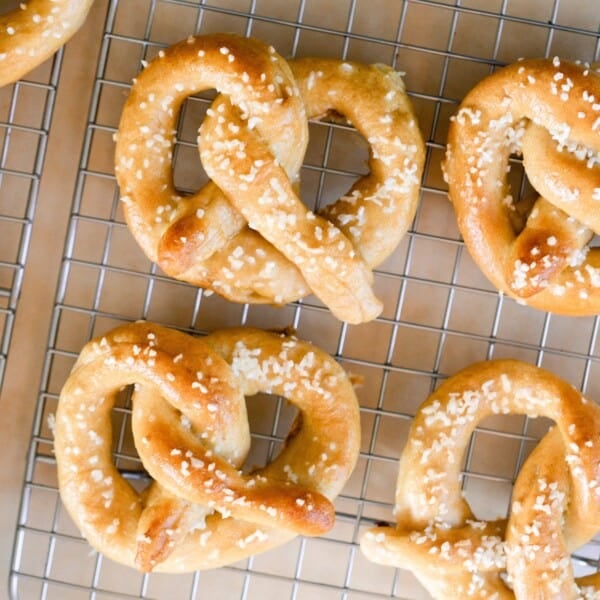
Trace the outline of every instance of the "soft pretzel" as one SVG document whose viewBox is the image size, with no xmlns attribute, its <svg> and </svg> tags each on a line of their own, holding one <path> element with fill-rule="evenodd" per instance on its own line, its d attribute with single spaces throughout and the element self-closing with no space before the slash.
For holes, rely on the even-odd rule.
<svg viewBox="0 0 600 600">
<path fill-rule="evenodd" d="M 467 598 L 596 598 L 600 591 L 600 575 L 574 581 L 569 552 L 586 543 L 600 531 L 600 407 L 583 396 L 570 385 L 545 370 L 515 360 L 497 360 L 477 364 L 463 370 L 443 383 L 418 410 L 400 461 L 395 500 L 396 525 L 375 527 L 363 534 L 360 548 L 370 560 L 387 565 L 411 569 L 434 598 L 447 600 Z M 516 480 L 509 520 L 481 521 L 475 517 L 461 492 L 462 459 L 472 433 L 479 422 L 487 416 L 514 413 L 548 417 L 557 423 L 527 460 Z"/>
<path fill-rule="evenodd" d="M 587 246 L 593 235 L 600 232 L 600 76 L 589 67 L 553 58 L 523 60 L 499 70 L 482 81 L 466 95 L 450 125 L 446 158 L 444 166 L 450 197 L 456 211 L 459 227 L 471 255 L 490 280 L 499 290 L 536 308 L 568 315 L 600 314 L 600 250 Z M 515 209 L 506 178 L 511 153 L 522 153 L 526 174 L 540 197 L 534 205 L 522 230 L 513 226 Z"/>
<path fill-rule="evenodd" d="M 129 226 L 149 257 L 168 274 L 215 291 L 234 301 L 283 304 L 314 292 L 340 319 L 353 323 L 368 321 L 380 313 L 381 305 L 373 294 L 371 269 L 390 254 L 409 225 L 415 211 L 424 153 L 422 141 L 399 75 L 388 67 L 310 59 L 286 62 L 257 40 L 218 35 L 190 39 L 169 49 L 139 75 L 123 112 L 117 137 L 116 168 Z M 294 191 L 307 142 L 306 107 L 310 118 L 320 117 L 331 110 L 344 113 L 371 143 L 370 173 L 354 185 L 347 196 L 317 215 L 305 209 Z M 159 121 L 164 132 L 174 129 L 177 107 L 189 94 L 206 87 L 215 87 L 224 94 L 216 99 L 202 124 L 199 144 L 202 163 L 213 181 L 192 197 L 183 199 L 174 190 L 170 168 L 171 138 L 152 145 L 152 156 L 147 156 L 147 142 L 157 135 L 144 124 Z M 178 68 L 195 73 L 184 90 L 175 89 L 180 79 Z M 247 105 L 246 93 L 260 94 L 265 89 L 258 111 Z M 221 70 L 234 72 L 232 90 L 223 84 Z M 164 98 L 176 99 L 168 116 L 163 115 Z M 177 72 L 169 82 L 163 75 L 164 71 Z M 272 84 L 279 78 L 285 85 Z M 293 156 L 293 165 L 284 158 Z"/>
<path fill-rule="evenodd" d="M 16 81 L 43 62 L 53 54 L 71 38 L 83 24 L 92 4 L 93 0 L 30 0 L 21 2 L 18 8 L 0 16 L 0 87 Z"/>
<path fill-rule="evenodd" d="M 290 336 L 243 328 L 213 333 L 201 339 L 149 323 L 139 322 L 118 328 L 86 344 L 61 392 L 56 416 L 55 443 L 60 493 L 67 510 L 91 545 L 112 559 L 144 571 L 180 572 L 221 566 L 279 545 L 298 535 L 320 535 L 332 527 L 335 516 L 332 502 L 347 480 L 357 459 L 359 439 L 358 406 L 351 382 L 337 362 L 316 347 Z M 299 410 L 299 417 L 280 454 L 263 468 L 244 474 L 240 470 L 251 444 L 244 398 L 260 392 L 286 396 Z M 143 465 L 154 481 L 141 495 L 124 480 L 112 460 L 111 411 L 119 390 L 133 383 L 131 423 L 135 445 Z"/>
</svg>

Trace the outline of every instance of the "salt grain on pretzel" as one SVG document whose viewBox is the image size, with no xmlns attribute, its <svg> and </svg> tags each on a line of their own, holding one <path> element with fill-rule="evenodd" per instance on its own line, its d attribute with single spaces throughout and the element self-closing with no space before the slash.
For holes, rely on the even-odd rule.
<svg viewBox="0 0 600 600">
<path fill-rule="evenodd" d="M 477 364 L 463 370 L 443 383 L 418 410 L 400 460 L 395 499 L 395 527 L 382 526 L 371 529 L 362 536 L 361 547 L 367 558 L 378 563 L 412 570 L 434 598 L 448 600 L 468 598 L 597 598 L 600 593 L 600 576 L 574 581 L 569 553 L 590 540 L 600 531 L 600 407 L 584 397 L 570 385 L 546 371 L 518 361 L 498 360 Z M 484 417 L 509 413 L 548 417 L 556 422 L 556 427 L 548 433 L 525 463 L 517 478 L 508 520 L 481 521 L 474 516 L 461 490 L 463 457 L 474 429 Z"/>
<path fill-rule="evenodd" d="M 271 50 L 269 70 L 261 83 L 274 90 L 271 72 L 276 64 L 283 71 L 274 78 L 286 77 L 285 91 L 292 96 L 275 102 L 267 114 L 239 109 L 240 101 L 229 90 L 217 88 L 225 93 L 213 103 L 201 128 L 199 143 L 203 165 L 214 182 L 204 189 L 200 203 L 195 199 L 176 200 L 180 208 L 170 208 L 165 202 L 158 218 L 144 208 L 150 202 L 143 189 L 156 189 L 159 181 L 170 198 L 178 198 L 171 185 L 162 183 L 170 156 L 161 157 L 162 169 L 157 176 L 142 170 L 142 184 L 135 180 L 143 154 L 133 157 L 126 149 L 139 151 L 149 130 L 130 130 L 131 117 L 138 113 L 139 90 L 146 88 L 148 68 L 138 79 L 123 114 L 117 142 L 117 173 L 124 195 L 130 227 L 147 252 L 168 274 L 212 289 L 233 301 L 285 303 L 314 292 L 341 320 L 356 323 L 371 320 L 382 308 L 373 294 L 370 268 L 382 262 L 395 248 L 414 216 L 423 161 L 423 144 L 399 75 L 389 68 L 313 59 L 289 62 L 296 78 L 289 77 L 282 60 Z M 294 192 L 306 138 L 289 131 L 290 123 L 305 124 L 305 104 L 311 118 L 321 117 L 332 109 L 347 116 L 371 144 L 370 175 L 361 179 L 343 199 L 316 215 L 305 208 Z M 227 37 L 220 45 L 231 69 L 240 68 L 244 94 L 257 83 L 248 76 L 246 43 L 259 47 L 258 41 Z M 195 39 L 174 48 L 186 48 L 187 59 L 201 75 L 214 57 L 205 50 L 200 60 L 189 48 L 204 47 L 212 37 Z M 278 155 L 283 151 L 298 158 L 291 169 Z M 270 111 L 279 111 L 289 108 L 278 121 Z M 151 65 L 158 74 L 164 66 L 156 61 Z M 174 51 L 169 49 L 161 61 Z"/>
<path fill-rule="evenodd" d="M 146 571 L 181 572 L 224 565 L 279 545 L 299 534 L 320 535 L 333 526 L 334 512 L 331 501 L 341 490 L 356 463 L 359 440 L 358 404 L 350 381 L 340 366 L 324 352 L 292 337 L 250 329 L 235 329 L 217 332 L 200 339 L 162 327 L 141 322 L 118 328 L 86 345 L 61 392 L 55 424 L 55 447 L 61 498 L 74 521 L 93 547 L 120 563 Z M 250 441 L 244 397 L 263 392 L 286 396 L 299 410 L 299 417 L 277 458 L 262 468 L 244 475 L 240 470 L 249 449 Z M 141 495 L 124 480 L 112 460 L 111 410 L 120 389 L 133 383 L 131 423 L 135 445 L 145 469 L 155 481 Z"/>
<path fill-rule="evenodd" d="M 30 0 L 21 2 L 18 8 L 0 16 L 0 87 L 16 81 L 43 62 L 53 54 L 71 38 L 82 25 L 94 0 Z"/>
<path fill-rule="evenodd" d="M 474 260 L 498 289 L 533 307 L 562 314 L 585 315 L 600 313 L 600 250 L 588 248 L 590 240 L 600 229 L 600 77 L 592 68 L 556 59 L 525 59 L 500 70 L 483 80 L 468 93 L 453 119 L 449 130 L 445 174 L 461 232 Z M 513 225 L 514 204 L 506 178 L 510 154 L 522 154 L 527 176 L 540 197 L 529 214 L 524 228 L 519 232 Z"/>
</svg>

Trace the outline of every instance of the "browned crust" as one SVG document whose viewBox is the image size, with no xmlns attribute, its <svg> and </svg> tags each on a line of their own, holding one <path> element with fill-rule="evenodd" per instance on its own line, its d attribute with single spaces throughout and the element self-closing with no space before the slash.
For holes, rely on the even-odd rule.
<svg viewBox="0 0 600 600">
<path fill-rule="evenodd" d="M 316 347 L 289 336 L 252 329 L 233 329 L 214 333 L 201 339 L 149 323 L 140 322 L 118 328 L 86 344 L 61 392 L 56 418 L 55 443 L 60 493 L 66 509 L 92 546 L 114 560 L 143 571 L 181 572 L 222 566 L 281 544 L 297 535 L 321 535 L 334 525 L 333 499 L 339 494 L 355 466 L 358 455 L 360 433 L 358 405 L 351 382 L 337 362 Z M 303 414 L 277 457 L 265 467 L 244 475 L 239 470 L 246 457 L 250 442 L 244 397 L 263 391 L 287 397 Z M 119 389 L 134 384 L 131 421 L 135 443 L 143 465 L 155 481 L 141 496 L 123 479 L 113 463 L 111 453 L 111 409 Z"/>
<path fill-rule="evenodd" d="M 460 230 L 471 255 L 484 273 L 499 290 L 536 308 L 567 315 L 587 315 L 600 313 L 600 252 L 594 248 L 585 255 L 587 243 L 600 226 L 600 205 L 595 198 L 599 193 L 600 171 L 594 159 L 600 149 L 600 104 L 595 99 L 600 97 L 600 77 L 589 67 L 556 59 L 526 59 L 499 70 L 479 83 L 467 94 L 450 125 L 444 170 Z M 509 155 L 521 149 L 521 134 L 524 163 L 529 177 L 539 194 L 574 222 L 561 225 L 551 232 L 541 229 L 536 233 L 525 232 L 518 241 L 509 216 L 510 193 L 506 179 Z M 549 239 L 551 247 L 540 248 Z"/>
</svg>

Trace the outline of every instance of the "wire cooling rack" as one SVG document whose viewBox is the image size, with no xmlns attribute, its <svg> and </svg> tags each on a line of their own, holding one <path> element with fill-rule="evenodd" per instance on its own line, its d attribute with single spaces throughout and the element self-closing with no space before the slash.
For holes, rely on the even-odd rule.
<svg viewBox="0 0 600 600">
<path fill-rule="evenodd" d="M 367 563 L 357 546 L 361 530 L 379 520 L 391 521 L 397 463 L 414 411 L 441 379 L 476 360 L 511 356 L 550 369 L 596 399 L 600 398 L 598 318 L 569 319 L 534 311 L 498 295 L 473 264 L 460 239 L 440 171 L 449 116 L 469 88 L 496 67 L 524 56 L 553 56 L 594 61 L 599 57 L 599 13 L 596 2 L 547 0 L 524 2 L 501 0 L 430 1 L 420 0 L 227 0 L 208 2 L 189 0 L 114 0 L 109 4 L 83 144 L 27 464 L 9 585 L 13 598 L 107 599 L 111 598 L 312 599 L 424 598 L 428 596 L 410 573 Z M 196 32 L 233 31 L 267 40 L 284 56 L 314 54 L 390 64 L 402 71 L 428 147 L 420 206 L 412 227 L 396 252 L 376 271 L 376 291 L 386 304 L 382 316 L 372 323 L 354 327 L 340 324 L 313 297 L 283 308 L 237 305 L 166 277 L 142 255 L 123 222 L 113 170 L 113 136 L 132 77 L 161 48 Z M 110 562 L 91 550 L 73 525 L 58 498 L 51 426 L 59 391 L 83 343 L 120 323 L 140 317 L 196 334 L 239 323 L 269 328 L 289 326 L 338 358 L 348 370 L 365 378 L 358 392 L 361 405 L 362 447 L 356 472 L 336 502 L 337 525 L 321 539 L 298 539 L 279 549 L 218 570 L 179 576 L 141 575 Z M 11 292 L 6 295 L 7 308 L 13 308 L 43 155 L 45 135 L 52 108 L 55 69 L 47 84 L 20 84 L 12 90 L 0 161 L 3 186 L 11 182 L 24 188 L 23 212 L 7 217 L 21 229 Z M 524 459 L 547 428 L 547 422 L 518 417 L 496 417 L 483 422 L 474 435 L 464 465 L 464 490 L 476 513 L 483 518 L 505 514 L 513 481 Z M 349 128 L 314 123 L 302 178 L 306 203 L 326 203 L 337 197 L 364 170 L 365 144 Z M 209 97 L 189 98 L 182 111 L 174 160 L 176 185 L 182 190 L 195 190 L 205 180 L 195 145 L 196 129 L 209 103 Z M 259 398 L 250 402 L 254 462 L 260 463 L 276 452 L 292 415 L 279 399 Z M 116 461 L 121 468 L 135 470 L 138 465 L 127 433 L 129 410 L 126 402 L 115 408 Z M 10 145 L 20 136 L 31 136 L 39 144 L 26 169 L 10 164 Z M 46 94 L 37 124 L 17 119 L 23 93 Z M 600 541 L 592 541 L 573 560 L 578 573 L 600 569 Z M 513 189 L 526 188 L 518 163 L 513 168 Z"/>
<path fill-rule="evenodd" d="M 46 154 L 48 135 L 54 109 L 56 89 L 60 73 L 62 54 L 61 50 L 53 59 L 28 75 L 25 79 L 0 89 L 0 383 L 3 379 L 7 355 L 12 335 L 16 308 L 20 294 L 25 263 L 29 249 L 31 229 L 35 212 L 41 175 Z"/>
</svg>

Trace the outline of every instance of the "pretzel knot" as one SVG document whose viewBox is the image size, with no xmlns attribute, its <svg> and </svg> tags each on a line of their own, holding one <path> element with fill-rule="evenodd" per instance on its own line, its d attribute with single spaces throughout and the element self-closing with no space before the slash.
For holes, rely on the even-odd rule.
<svg viewBox="0 0 600 600">
<path fill-rule="evenodd" d="M 424 155 L 423 143 L 400 75 L 389 67 L 328 60 L 307 59 L 285 62 L 273 49 L 258 41 L 224 33 L 188 39 L 160 53 L 136 79 L 122 114 L 117 137 L 115 167 L 128 225 L 148 257 L 169 275 L 212 290 L 235 302 L 284 304 L 313 293 L 340 319 L 354 324 L 375 318 L 383 307 L 374 294 L 372 269 L 392 253 L 412 221 L 416 208 Z M 358 180 L 345 196 L 316 214 L 304 207 L 297 194 L 299 175 L 308 140 L 308 118 L 320 118 L 330 113 L 343 114 L 370 143 L 369 173 Z M 181 104 L 190 94 L 214 87 L 219 93 L 202 124 L 198 141 L 202 163 L 211 181 L 195 194 L 184 197 L 174 188 L 171 163 L 177 115 Z"/>
<path fill-rule="evenodd" d="M 474 260 L 498 289 L 537 308 L 563 314 L 580 315 L 600 313 L 600 251 L 587 245 L 600 229 L 600 76 L 588 67 L 554 59 L 523 60 L 500 70 L 483 80 L 467 94 L 450 126 L 445 164 L 445 174 L 461 232 Z M 524 227 L 519 222 L 506 177 L 510 154 L 522 154 L 524 167 L 529 180 L 539 196 L 529 213 Z"/>
<path fill-rule="evenodd" d="M 600 407 L 585 398 L 569 384 L 542 369 L 513 360 L 497 360 L 477 364 L 463 370 L 443 383 L 418 410 L 400 461 L 395 500 L 396 526 L 374 527 L 361 537 L 361 550 L 374 562 L 412 570 L 434 598 L 447 600 L 467 598 L 597 598 L 600 593 L 600 574 L 574 580 L 569 553 L 590 540 L 600 531 Z M 461 493 L 461 474 L 462 460 L 471 435 L 479 422 L 487 416 L 509 413 L 548 417 L 556 423 L 528 458 L 517 477 L 508 520 L 478 521 Z"/>
<path fill-rule="evenodd" d="M 82 25 L 94 0 L 28 0 L 20 3 L 19 7 L 0 16 L 0 87 L 18 80 L 46 60 L 71 38 Z"/>
<path fill-rule="evenodd" d="M 221 566 L 284 543 L 296 535 L 320 535 L 332 527 L 335 515 L 331 501 L 340 492 L 356 463 L 359 441 L 359 412 L 353 387 L 342 368 L 324 352 L 292 337 L 250 329 L 230 329 L 200 339 L 152 324 L 139 322 L 116 329 L 84 347 L 61 393 L 56 417 L 55 444 L 60 493 L 67 510 L 91 545 L 112 559 L 144 571 L 181 572 Z M 266 466 L 246 474 L 240 470 L 251 445 L 244 397 L 261 392 L 287 397 L 299 410 L 299 416 L 279 455 Z M 134 443 L 143 466 L 154 481 L 141 494 L 125 481 L 112 460 L 111 411 L 119 390 L 133 383 L 131 420 Z"/>
</svg>

